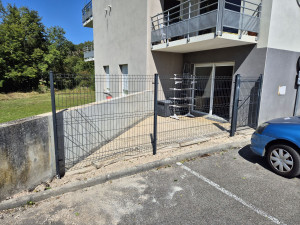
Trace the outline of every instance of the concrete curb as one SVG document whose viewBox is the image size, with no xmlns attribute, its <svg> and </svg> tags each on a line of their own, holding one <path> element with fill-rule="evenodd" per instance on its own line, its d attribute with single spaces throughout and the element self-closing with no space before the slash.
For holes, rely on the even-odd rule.
<svg viewBox="0 0 300 225">
<path fill-rule="evenodd" d="M 241 141 L 207 148 L 200 150 L 183 154 L 169 158 L 158 160 L 153 162 L 127 169 L 103 176 L 98 177 L 86 180 L 87 181 L 80 181 L 75 183 L 71 183 L 64 186 L 58 188 L 45 191 L 40 193 L 36 193 L 25 196 L 15 199 L 7 200 L 1 203 L 0 204 L 0 211 L 15 208 L 26 205 L 28 201 L 36 202 L 60 195 L 70 192 L 76 191 L 80 189 L 86 188 L 107 182 L 108 181 L 113 180 L 143 172 L 159 167 L 164 166 L 178 162 L 187 159 L 201 156 L 206 154 L 215 153 L 226 149 L 242 147 L 250 144 L 250 141 Z"/>
</svg>

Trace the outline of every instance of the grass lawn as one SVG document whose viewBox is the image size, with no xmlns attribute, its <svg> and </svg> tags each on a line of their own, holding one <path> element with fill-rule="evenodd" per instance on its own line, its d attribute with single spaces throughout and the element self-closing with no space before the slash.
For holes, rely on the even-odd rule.
<svg viewBox="0 0 300 225">
<path fill-rule="evenodd" d="M 48 112 L 51 112 L 51 97 L 50 92 L 48 93 L 40 94 L 36 92 L 31 92 L 29 93 L 18 93 L 0 94 L 0 123 L 2 123 L 32 116 Z M 88 89 L 78 88 L 73 90 L 59 91 L 56 93 L 56 97 L 57 109 L 62 109 L 85 104 L 90 103 L 95 101 L 95 91 Z"/>
</svg>

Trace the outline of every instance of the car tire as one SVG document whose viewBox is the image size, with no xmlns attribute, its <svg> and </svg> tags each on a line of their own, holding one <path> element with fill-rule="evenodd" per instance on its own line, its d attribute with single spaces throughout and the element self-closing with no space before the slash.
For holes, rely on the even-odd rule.
<svg viewBox="0 0 300 225">
<path fill-rule="evenodd" d="M 268 148 L 267 159 L 268 163 L 271 168 L 275 173 L 284 177 L 291 178 L 300 175 L 300 157 L 299 152 L 298 152 L 292 147 L 288 145 L 284 144 L 277 144 L 273 145 Z"/>
</svg>

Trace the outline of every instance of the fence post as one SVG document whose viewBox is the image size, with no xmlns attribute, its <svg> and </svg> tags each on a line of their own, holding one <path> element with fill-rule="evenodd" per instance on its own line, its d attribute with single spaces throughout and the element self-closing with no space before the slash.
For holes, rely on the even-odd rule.
<svg viewBox="0 0 300 225">
<path fill-rule="evenodd" d="M 257 110 L 256 115 L 256 126 L 258 126 L 259 116 L 260 107 L 261 97 L 262 86 L 263 80 L 263 75 L 261 74 L 259 78 L 259 82 L 258 93 Z"/>
<path fill-rule="evenodd" d="M 155 74 L 154 85 L 154 119 L 153 136 L 153 155 L 156 155 L 157 149 L 157 113 L 158 115 L 157 111 L 157 107 L 158 91 L 158 74 Z"/>
<path fill-rule="evenodd" d="M 235 135 L 235 133 L 237 126 L 238 108 L 239 101 L 240 83 L 240 74 L 237 74 L 235 78 L 235 86 L 234 95 L 232 111 L 231 126 L 230 135 L 231 137 Z"/>
<path fill-rule="evenodd" d="M 59 180 L 60 178 L 60 173 L 59 162 L 58 147 L 58 143 L 57 128 L 56 111 L 55 97 L 54 82 L 53 73 L 51 70 L 49 74 L 50 78 L 50 81 L 51 97 L 52 112 L 53 126 L 54 144 L 55 152 L 56 170 L 56 176 Z"/>
</svg>

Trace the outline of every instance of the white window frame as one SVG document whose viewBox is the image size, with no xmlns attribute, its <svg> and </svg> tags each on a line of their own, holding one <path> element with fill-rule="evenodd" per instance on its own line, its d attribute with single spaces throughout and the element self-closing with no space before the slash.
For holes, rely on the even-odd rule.
<svg viewBox="0 0 300 225">
<path fill-rule="evenodd" d="M 129 87 L 128 72 L 128 64 L 122 64 L 124 65 L 120 65 L 120 67 L 122 75 L 122 86 L 121 84 L 122 90 L 122 96 L 125 96 L 129 94 Z M 125 72 L 124 68 L 127 67 L 127 69 Z"/>
<path fill-rule="evenodd" d="M 232 76 L 234 75 L 235 63 L 233 62 L 222 62 L 220 63 L 210 63 L 194 64 L 194 69 L 193 74 L 195 74 L 196 68 L 197 67 L 212 67 L 212 71 L 210 77 L 211 81 L 211 85 L 210 102 L 209 113 L 207 114 L 212 115 L 213 113 L 213 103 L 214 97 L 215 79 L 215 75 L 216 67 L 225 66 L 232 66 L 233 68 L 233 72 Z M 233 89 L 233 86 L 232 87 Z"/>
<path fill-rule="evenodd" d="M 103 67 L 105 72 L 105 76 L 106 82 L 105 81 L 106 86 L 105 88 L 107 93 L 110 93 L 110 70 L 109 66 L 105 66 Z"/>
</svg>

